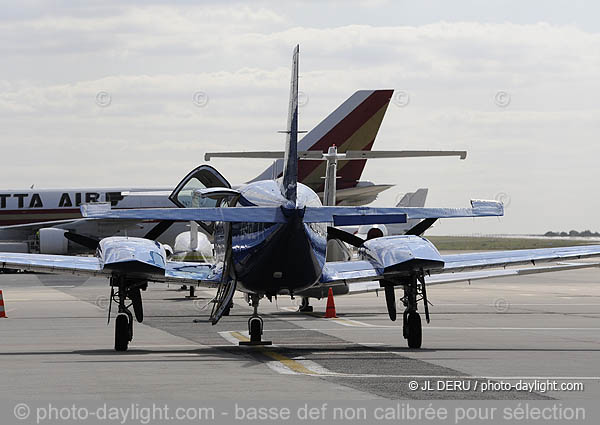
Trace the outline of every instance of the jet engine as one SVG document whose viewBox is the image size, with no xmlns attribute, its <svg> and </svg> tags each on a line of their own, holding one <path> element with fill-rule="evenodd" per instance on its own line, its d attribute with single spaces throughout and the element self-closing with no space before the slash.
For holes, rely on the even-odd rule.
<svg viewBox="0 0 600 425">
<path fill-rule="evenodd" d="M 39 230 L 39 249 L 41 254 L 59 254 L 63 255 L 68 253 L 68 241 L 65 237 L 66 230 L 54 228 L 43 228 Z"/>
</svg>

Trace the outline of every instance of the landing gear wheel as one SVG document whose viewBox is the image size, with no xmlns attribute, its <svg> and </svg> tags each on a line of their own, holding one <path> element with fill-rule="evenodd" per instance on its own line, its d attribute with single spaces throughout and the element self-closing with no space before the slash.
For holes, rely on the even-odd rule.
<svg viewBox="0 0 600 425">
<path fill-rule="evenodd" d="M 422 330 L 421 319 L 419 313 L 415 311 L 416 312 L 410 312 L 407 317 L 406 330 L 407 335 L 405 335 L 408 343 L 408 347 L 411 348 L 417 349 L 421 348 L 422 342 Z"/>
<path fill-rule="evenodd" d="M 310 299 L 307 297 L 302 297 L 301 305 L 299 306 L 298 311 L 299 312 L 313 312 L 313 306 L 310 305 Z"/>
<path fill-rule="evenodd" d="M 116 316 L 115 333 L 115 351 L 127 351 L 130 338 L 130 321 L 129 317 L 125 314 L 120 314 Z"/>
<path fill-rule="evenodd" d="M 270 345 L 273 343 L 270 341 L 266 341 L 262 340 L 263 326 L 263 322 L 262 318 L 258 314 L 259 295 L 252 294 L 252 305 L 254 309 L 253 315 L 249 318 L 248 323 L 248 330 L 250 337 L 250 341 L 240 341 L 238 345 Z"/>
<path fill-rule="evenodd" d="M 248 323 L 249 329 L 249 333 L 251 342 L 260 342 L 262 334 L 263 322 L 260 317 L 251 317 Z"/>
</svg>

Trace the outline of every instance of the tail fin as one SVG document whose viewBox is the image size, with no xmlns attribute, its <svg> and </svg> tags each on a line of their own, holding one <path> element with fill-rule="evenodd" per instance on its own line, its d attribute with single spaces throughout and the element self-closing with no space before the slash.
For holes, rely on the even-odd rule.
<svg viewBox="0 0 600 425">
<path fill-rule="evenodd" d="M 294 49 L 293 55 L 288 118 L 286 132 L 287 133 L 285 150 L 283 174 L 281 190 L 286 199 L 296 204 L 298 174 L 298 144 L 297 140 L 298 130 L 298 76 L 299 44 Z"/>
<path fill-rule="evenodd" d="M 420 188 L 416 192 L 412 192 L 406 193 L 396 206 L 399 207 L 424 207 L 425 203 L 428 193 L 428 188 Z"/>
<path fill-rule="evenodd" d="M 336 145 L 340 154 L 350 150 L 371 150 L 382 121 L 392 96 L 393 90 L 361 90 L 356 92 L 331 113 L 320 123 L 303 137 L 298 144 L 298 151 L 315 151 L 326 152 L 330 146 Z M 305 160 L 300 162 L 298 169 L 298 181 L 307 185 L 318 192 L 323 190 L 323 178 L 326 164 L 321 161 L 309 161 Z M 339 161 L 338 166 L 338 177 L 337 185 L 338 189 L 355 187 L 367 160 L 360 161 Z M 284 160 L 278 160 L 273 164 L 251 181 L 266 180 L 281 176 L 284 166 Z"/>
</svg>

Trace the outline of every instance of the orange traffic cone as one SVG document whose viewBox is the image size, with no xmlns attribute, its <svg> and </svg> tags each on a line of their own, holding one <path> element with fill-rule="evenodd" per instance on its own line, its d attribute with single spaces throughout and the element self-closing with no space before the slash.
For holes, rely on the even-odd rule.
<svg viewBox="0 0 600 425">
<path fill-rule="evenodd" d="M 0 318 L 5 318 L 8 316 L 6 316 L 4 304 L 2 290 L 0 290 Z"/>
<path fill-rule="evenodd" d="M 332 288 L 329 288 L 328 293 L 327 304 L 326 309 L 325 318 L 336 318 L 336 310 L 334 301 Z"/>
</svg>

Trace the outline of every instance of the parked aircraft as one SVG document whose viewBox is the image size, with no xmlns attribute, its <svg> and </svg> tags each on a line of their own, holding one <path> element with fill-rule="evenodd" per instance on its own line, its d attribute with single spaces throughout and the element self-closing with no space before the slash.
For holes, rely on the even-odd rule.
<svg viewBox="0 0 600 425">
<path fill-rule="evenodd" d="M 495 201 L 471 201 L 471 208 L 422 208 L 416 207 L 386 208 L 323 206 L 316 192 L 298 181 L 297 130 L 298 126 L 298 46 L 294 50 L 285 154 L 282 178 L 252 182 L 237 189 L 222 187 L 207 187 L 194 171 L 182 181 L 172 195 L 183 203 L 193 194 L 200 193 L 199 208 L 108 210 L 109 204 L 91 204 L 82 206 L 82 215 L 92 218 L 118 220 L 200 221 L 214 223 L 215 263 L 183 263 L 167 261 L 164 248 L 157 242 L 138 238 L 112 237 L 99 241 L 96 258 L 34 254 L 0 253 L 0 266 L 47 272 L 106 276 L 110 279 L 111 297 L 118 305 L 115 329 L 115 350 L 126 350 L 133 336 L 133 314 L 140 323 L 143 319 L 141 292 L 150 281 L 198 282 L 218 288 L 210 319 L 215 325 L 228 308 L 236 290 L 245 292 L 251 300 L 254 311 L 248 322 L 249 344 L 270 344 L 262 340 L 263 320 L 258 314 L 259 300 L 264 297 L 271 298 L 281 295 L 306 296 L 333 288 L 348 288 L 349 284 L 375 280 L 384 291 L 390 319 L 396 320 L 395 288 L 404 290 L 403 335 L 409 347 L 420 348 L 422 341 L 421 317 L 416 306 L 420 300 L 429 323 L 429 310 L 426 288 L 428 284 L 487 277 L 588 267 L 590 263 L 507 270 L 505 266 L 600 256 L 600 245 L 557 248 L 441 255 L 429 241 L 419 236 L 436 220 L 443 218 L 503 216 L 503 205 Z M 332 226 L 402 223 L 413 218 L 421 221 L 404 235 L 374 238 L 366 241 Z M 343 240 L 359 248 L 361 259 L 356 261 L 326 262 L 328 236 Z M 201 170 L 206 173 L 218 173 L 210 166 Z"/>
</svg>

